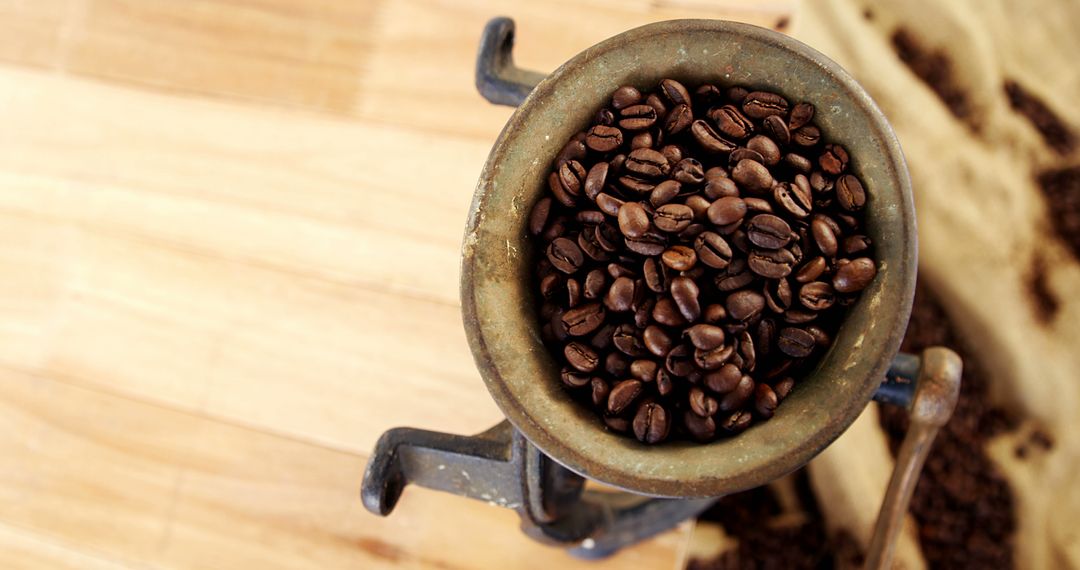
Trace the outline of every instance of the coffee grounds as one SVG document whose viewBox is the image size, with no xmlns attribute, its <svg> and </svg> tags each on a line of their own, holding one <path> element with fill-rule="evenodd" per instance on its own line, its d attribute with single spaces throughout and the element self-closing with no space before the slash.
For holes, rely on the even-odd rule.
<svg viewBox="0 0 1080 570">
<path fill-rule="evenodd" d="M 962 121 L 973 131 L 979 131 L 979 125 L 976 120 L 974 107 L 966 90 L 957 82 L 951 59 L 941 50 L 927 50 L 906 28 L 897 28 L 892 37 L 893 47 L 901 61 L 937 95 L 956 118 Z"/>
<path fill-rule="evenodd" d="M 1067 124 L 1040 99 L 1014 80 L 1009 79 L 1004 82 L 1003 88 L 1011 106 L 1015 111 L 1028 119 L 1043 138 L 1047 145 L 1063 156 L 1068 154 L 1076 148 L 1077 142 L 1077 136 Z"/>
<path fill-rule="evenodd" d="M 1046 171 L 1038 176 L 1037 180 L 1042 190 L 1053 229 L 1076 258 L 1080 261 L 1080 166 L 1072 166 L 1064 168 Z"/>
<path fill-rule="evenodd" d="M 987 380 L 978 361 L 958 336 L 936 298 L 923 287 L 919 287 L 902 350 L 915 353 L 929 346 L 942 345 L 955 349 L 964 359 L 963 387 L 954 417 L 938 436 L 912 499 L 911 513 L 918 525 L 922 550 L 929 568 L 1014 568 L 1014 537 L 1016 517 L 1011 489 L 982 449 L 991 437 L 1016 428 L 1015 418 L 988 403 Z M 805 470 L 795 472 L 806 517 L 801 525 L 776 530 L 768 525 L 780 512 L 770 489 L 760 488 L 723 498 L 701 518 L 720 522 L 728 534 L 739 540 L 739 547 L 710 560 L 692 560 L 687 568 L 694 570 L 781 568 L 853 568 L 861 565 L 861 553 L 851 536 L 824 537 L 825 524 L 817 502 L 807 484 Z M 880 406 L 881 420 L 895 454 L 907 429 L 907 411 L 891 406 Z M 1050 448 L 1054 442 L 1044 433 L 1037 430 L 1016 450 L 1017 456 L 1026 456 L 1029 447 Z"/>
</svg>

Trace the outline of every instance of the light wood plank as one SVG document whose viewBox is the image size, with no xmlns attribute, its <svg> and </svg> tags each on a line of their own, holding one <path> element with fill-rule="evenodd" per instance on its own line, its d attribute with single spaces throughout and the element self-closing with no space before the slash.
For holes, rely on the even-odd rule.
<svg viewBox="0 0 1080 570">
<path fill-rule="evenodd" d="M 6 525 L 0 524 L 0 566 L 8 570 L 31 570 L 40 569 L 61 570 L 118 570 L 132 566 L 98 556 L 81 549 L 73 548 L 42 535 Z"/>
</svg>

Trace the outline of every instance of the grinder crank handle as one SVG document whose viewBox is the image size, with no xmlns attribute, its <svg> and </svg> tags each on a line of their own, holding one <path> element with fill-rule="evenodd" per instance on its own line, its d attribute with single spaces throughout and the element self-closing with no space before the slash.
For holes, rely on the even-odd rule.
<svg viewBox="0 0 1080 570">
<path fill-rule="evenodd" d="M 921 358 L 905 354 L 897 355 L 883 384 L 874 397 L 878 402 L 908 407 L 910 423 L 897 455 L 894 470 L 877 521 L 864 566 L 865 570 L 883 570 L 891 567 L 897 539 L 914 490 L 937 433 L 951 418 L 958 399 L 962 373 L 962 361 L 954 351 L 941 347 L 931 347 L 922 352 Z M 914 391 L 910 386 L 914 379 Z"/>
</svg>

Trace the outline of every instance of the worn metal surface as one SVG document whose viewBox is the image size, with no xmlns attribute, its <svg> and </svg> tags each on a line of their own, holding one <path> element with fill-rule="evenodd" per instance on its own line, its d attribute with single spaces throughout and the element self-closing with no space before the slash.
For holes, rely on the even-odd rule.
<svg viewBox="0 0 1080 570">
<path fill-rule="evenodd" d="M 477 187 L 463 242 L 461 298 L 466 331 L 476 362 L 492 396 L 514 426 L 554 460 L 583 475 L 636 493 L 667 497 L 714 497 L 764 484 L 805 464 L 848 427 L 872 397 L 898 348 L 910 310 L 916 271 L 916 240 L 910 184 L 900 148 L 884 117 L 857 83 L 830 59 L 789 37 L 754 26 L 721 21 L 685 20 L 655 23 L 623 33 L 582 52 L 539 83 L 513 115 L 494 146 Z M 626 83 L 649 89 L 666 76 L 694 84 L 708 81 L 772 89 L 794 100 L 813 101 L 819 110 L 815 119 L 827 136 L 850 149 L 853 170 L 863 179 L 870 195 L 867 223 L 879 257 L 880 274 L 852 309 L 833 346 L 813 375 L 802 379 L 773 419 L 735 437 L 704 445 L 674 442 L 653 448 L 604 430 L 592 412 L 574 403 L 557 382 L 558 367 L 540 341 L 529 287 L 532 253 L 524 228 L 531 205 L 543 191 L 550 160 L 617 87 Z"/>
</svg>

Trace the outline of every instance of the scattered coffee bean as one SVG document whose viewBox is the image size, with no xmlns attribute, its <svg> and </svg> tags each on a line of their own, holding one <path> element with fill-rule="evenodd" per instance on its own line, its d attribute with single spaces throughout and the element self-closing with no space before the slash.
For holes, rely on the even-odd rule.
<svg viewBox="0 0 1080 570">
<path fill-rule="evenodd" d="M 683 204 L 667 204 L 657 208 L 654 218 L 654 223 L 659 230 L 671 233 L 676 233 L 681 231 L 691 224 L 694 215 L 693 210 L 689 207 Z"/>
<path fill-rule="evenodd" d="M 641 381 L 633 379 L 629 379 L 618 382 L 611 388 L 607 402 L 607 412 L 613 415 L 619 415 L 624 411 L 641 395 L 644 390 L 644 386 Z"/>
<path fill-rule="evenodd" d="M 633 424 L 633 431 L 638 440 L 645 443 L 654 444 L 661 442 L 667 438 L 670 430 L 670 423 L 667 411 L 661 404 L 649 401 L 640 405 L 634 417 Z"/>
<path fill-rule="evenodd" d="M 678 271 L 689 271 L 694 267 L 697 261 L 697 256 L 695 252 L 692 248 L 682 245 L 677 245 L 669 248 L 662 254 L 661 258 L 664 265 Z"/>
<path fill-rule="evenodd" d="M 860 291 L 869 285 L 876 275 L 877 269 L 873 259 L 862 257 L 843 265 L 838 268 L 832 282 L 833 286 L 838 293 L 852 293 Z"/>
<path fill-rule="evenodd" d="M 808 356 L 812 351 L 816 343 L 814 337 L 809 333 L 803 329 L 792 327 L 788 327 L 781 330 L 778 337 L 777 342 L 779 348 L 783 353 L 796 358 L 800 358 Z"/>
<path fill-rule="evenodd" d="M 749 117 L 756 119 L 763 119 L 771 115 L 778 115 L 782 116 L 787 114 L 789 105 L 787 101 L 781 96 L 777 94 L 768 92 L 755 91 L 746 95 L 745 99 L 742 102 L 742 110 Z"/>
<path fill-rule="evenodd" d="M 741 160 L 735 166 L 732 172 L 731 177 L 739 184 L 751 191 L 761 193 L 771 189 L 774 182 L 774 178 L 765 165 L 759 162 L 750 160 Z"/>
</svg>

